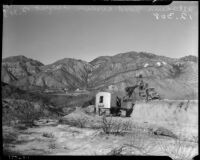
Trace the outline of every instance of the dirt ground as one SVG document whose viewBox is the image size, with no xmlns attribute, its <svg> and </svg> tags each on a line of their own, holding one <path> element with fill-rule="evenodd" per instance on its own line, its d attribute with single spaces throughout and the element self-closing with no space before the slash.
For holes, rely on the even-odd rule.
<svg viewBox="0 0 200 160">
<path fill-rule="evenodd" d="M 120 135 L 106 134 L 100 129 L 81 128 L 75 127 L 69 125 L 61 124 L 51 124 L 29 128 L 23 130 L 18 128 L 3 126 L 4 146 L 4 150 L 8 151 L 11 153 L 16 153 L 26 155 L 121 155 L 168 155 L 173 157 L 174 154 L 179 157 L 181 156 L 185 158 L 190 159 L 196 155 L 198 151 L 198 146 L 197 142 L 187 142 L 175 143 L 174 139 L 170 137 L 152 135 L 148 134 L 145 130 L 138 132 L 128 133 L 124 135 Z M 171 152 L 177 150 L 177 153 L 171 153 Z"/>
<path fill-rule="evenodd" d="M 196 100 L 189 100 L 191 101 L 183 100 L 161 100 L 159 101 L 154 101 L 146 103 L 144 102 L 139 102 L 133 107 L 135 107 L 131 116 L 133 121 L 136 122 L 136 121 L 141 122 L 146 122 L 150 124 L 154 124 L 162 126 L 169 129 L 175 133 L 178 134 L 178 132 L 181 132 L 185 134 L 185 136 L 189 137 L 191 135 L 198 135 L 198 101 Z"/>
<path fill-rule="evenodd" d="M 141 103 L 136 105 L 131 116 L 132 117 L 107 117 L 107 121 L 106 124 L 102 123 L 102 116 L 99 116 L 93 113 L 94 107 L 90 106 L 84 109 L 76 108 L 75 111 L 63 117 L 61 121 L 49 119 L 42 119 L 35 122 L 36 126 L 27 128 L 15 125 L 9 126 L 3 126 L 3 144 L 4 154 L 41 155 L 158 155 L 166 155 L 174 159 L 188 160 L 198 154 L 198 126 L 197 102 L 190 101 L 190 104 L 186 101 L 182 103 L 178 101 L 164 101 L 160 102 L 154 102 L 146 104 Z M 106 133 L 104 129 L 110 124 L 109 118 L 112 120 L 112 124 L 116 129 L 118 126 L 123 128 L 128 123 L 130 128 L 119 132 L 122 134 L 113 134 L 113 132 Z"/>
</svg>

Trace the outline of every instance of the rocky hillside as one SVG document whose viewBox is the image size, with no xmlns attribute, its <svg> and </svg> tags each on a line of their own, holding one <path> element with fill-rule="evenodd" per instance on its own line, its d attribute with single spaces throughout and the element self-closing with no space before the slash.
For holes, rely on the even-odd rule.
<svg viewBox="0 0 200 160">
<path fill-rule="evenodd" d="M 65 115 L 70 113 L 76 109 L 74 108 L 78 106 L 85 107 L 94 103 L 93 95 L 80 95 L 76 96 L 56 95 L 47 94 L 40 92 L 32 92 L 28 90 L 23 90 L 11 85 L 7 83 L 1 82 L 2 92 L 2 99 L 3 109 L 6 113 L 5 115 L 7 120 L 13 120 L 9 117 L 13 117 L 10 115 L 15 115 L 16 117 L 16 113 L 22 112 L 23 114 L 23 109 L 19 108 L 21 106 L 22 108 L 24 104 L 28 107 L 32 107 L 33 106 L 42 110 L 43 110 L 42 113 L 45 112 L 46 116 L 50 116 L 52 115 L 56 116 Z M 35 111 L 31 109 L 30 114 Z"/>
<path fill-rule="evenodd" d="M 29 58 L 24 57 L 26 56 L 14 56 L 2 59 L 2 76 L 1 80 L 4 82 L 8 82 L 8 83 L 14 80 L 17 80 L 27 76 L 29 76 L 37 73 L 40 72 L 40 67 L 44 65 L 40 62 Z"/>
<path fill-rule="evenodd" d="M 158 56 L 154 54 L 139 52 L 141 53 L 133 52 L 119 54 L 112 57 L 100 57 L 90 62 L 93 66 L 93 73 L 90 77 L 90 83 L 92 88 L 105 88 L 105 86 L 109 86 L 117 90 L 123 90 L 127 86 L 134 85 L 136 82 L 136 77 L 140 74 L 142 74 L 145 82 L 149 83 L 149 86 L 156 88 L 157 92 L 164 98 L 172 99 L 197 98 L 198 71 L 198 63 L 190 56 L 185 57 L 178 59 L 174 59 L 162 56 Z"/>
<path fill-rule="evenodd" d="M 43 65 L 40 63 L 28 63 L 32 66 L 32 72 L 28 69 L 31 67 L 26 67 L 26 71 L 22 66 L 26 66 L 27 62 L 23 62 L 18 60 L 12 60 L 13 56 L 3 60 L 3 64 L 9 60 L 10 66 L 15 66 L 11 63 L 19 64 L 14 71 L 8 67 L 2 68 L 2 75 L 5 75 L 3 79 L 12 84 L 24 89 L 43 88 L 51 88 L 62 89 L 66 88 L 74 90 L 78 88 L 90 90 L 100 90 L 109 88 L 118 91 L 123 91 L 126 86 L 130 86 L 135 84 L 137 79 L 138 74 L 142 74 L 145 82 L 149 83 L 149 86 L 155 88 L 162 98 L 173 99 L 197 99 L 198 69 L 198 58 L 194 56 L 188 56 L 177 59 L 156 55 L 151 53 L 139 52 L 127 52 L 125 53 L 121 53 L 114 56 L 105 56 L 99 57 L 90 62 L 89 63 L 81 60 L 67 58 L 60 60 L 48 65 Z M 27 59 L 24 56 L 23 59 Z"/>
<path fill-rule="evenodd" d="M 34 93 L 31 92 L 26 90 L 22 90 L 16 87 L 3 82 L 1 82 L 2 90 L 2 99 L 3 109 L 7 110 L 8 108 L 9 110 L 5 116 L 9 116 L 6 118 L 10 119 L 9 114 L 15 114 L 24 111 L 19 108 L 19 110 L 16 108 L 22 106 L 23 107 L 24 104 L 28 103 L 27 107 L 31 107 L 33 103 L 34 104 L 33 106 L 42 110 L 44 110 L 41 112 L 45 112 L 46 115 L 52 115 L 52 113 L 55 115 L 61 115 L 64 113 L 63 108 L 67 106 L 70 98 L 65 96 L 61 97 L 62 96 L 58 97 L 49 95 L 38 92 Z M 31 115 L 31 110 L 30 113 Z"/>
<path fill-rule="evenodd" d="M 180 60 L 187 61 L 189 61 L 198 62 L 198 58 L 194 56 L 190 55 L 188 56 L 187 56 L 180 58 Z"/>
<path fill-rule="evenodd" d="M 15 85 L 24 89 L 28 89 L 40 87 L 41 88 L 49 88 L 62 89 L 66 88 L 74 90 L 74 89 L 78 88 L 82 88 L 86 89 L 88 85 L 88 76 L 92 69 L 92 66 L 88 63 L 84 61 L 67 58 L 60 60 L 55 62 L 55 63 L 43 66 L 40 67 L 40 72 L 36 74 L 30 75 L 32 76 L 27 76 L 19 80 L 11 82 L 13 83 L 11 84 L 15 84 Z"/>
<path fill-rule="evenodd" d="M 11 82 L 15 80 L 17 80 L 17 78 L 16 77 L 11 74 L 13 73 L 10 73 L 7 69 L 7 67 L 3 66 L 2 65 L 1 76 L 1 81 L 3 82 L 7 82 L 7 83 Z"/>
</svg>

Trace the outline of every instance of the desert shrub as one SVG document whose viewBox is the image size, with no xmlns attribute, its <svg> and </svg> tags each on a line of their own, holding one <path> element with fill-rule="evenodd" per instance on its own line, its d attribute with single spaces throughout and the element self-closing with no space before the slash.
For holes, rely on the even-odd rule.
<svg viewBox="0 0 200 160">
<path fill-rule="evenodd" d="M 143 134 L 140 130 L 136 130 L 138 131 L 135 131 L 128 135 L 128 143 L 125 143 L 124 146 L 127 146 L 132 148 L 138 151 L 143 155 L 148 155 L 153 151 L 156 149 L 155 141 L 152 141 L 148 139 L 149 138 L 144 135 L 146 134 Z"/>
<path fill-rule="evenodd" d="M 29 124 L 32 125 L 33 125 L 34 120 L 35 120 L 39 119 L 42 114 L 42 112 L 40 111 L 35 111 L 33 107 L 30 103 L 26 103 L 24 104 L 20 107 L 19 107 L 20 109 L 18 114 L 17 115 L 18 118 L 22 120 L 22 122 L 23 122 L 29 125 Z"/>
<path fill-rule="evenodd" d="M 192 136 L 192 141 L 196 143 L 198 143 L 198 136 Z"/>
<path fill-rule="evenodd" d="M 180 105 L 179 103 L 178 108 L 182 108 L 182 107 L 184 104 L 184 102 L 180 102 Z"/>
<path fill-rule="evenodd" d="M 27 90 L 23 90 L 11 85 L 7 85 L 9 84 L 2 86 L 2 98 L 6 98 L 21 99 L 29 101 L 36 102 L 41 101 L 41 102 L 46 104 L 50 104 L 49 97 L 47 95 L 39 93 L 40 92 L 34 93 L 32 93 Z"/>
<path fill-rule="evenodd" d="M 49 150 L 50 149 L 56 149 L 56 144 L 52 142 L 48 145 Z"/>
<path fill-rule="evenodd" d="M 170 157 L 175 160 L 175 159 L 188 160 L 193 159 L 191 158 L 195 156 L 196 154 L 197 156 L 197 150 L 194 148 L 196 148 L 195 145 L 193 145 L 187 142 L 188 141 L 183 141 L 178 138 L 179 139 L 174 139 L 172 143 L 170 144 L 165 143 L 167 142 L 159 141 L 159 145 L 162 151 Z"/>
<path fill-rule="evenodd" d="M 41 135 L 44 137 L 50 138 L 54 138 L 54 135 L 53 134 L 48 132 L 45 132 Z"/>
<path fill-rule="evenodd" d="M 119 135 L 123 135 L 123 134 L 127 132 L 125 131 L 131 130 L 132 126 L 131 128 L 131 123 L 130 121 L 122 122 L 118 120 L 115 120 L 111 117 L 108 118 L 104 115 L 102 118 L 102 126 L 101 126 L 104 133 L 109 134 Z"/>
<path fill-rule="evenodd" d="M 73 117 L 73 118 L 62 120 L 64 119 L 60 119 L 60 123 L 64 124 L 68 124 L 68 125 L 77 127 L 82 128 L 86 127 L 87 125 L 88 119 L 85 117 Z"/>
<path fill-rule="evenodd" d="M 58 117 L 58 122 L 59 124 L 63 124 L 64 122 L 62 117 Z"/>
<path fill-rule="evenodd" d="M 81 128 L 87 127 L 86 126 L 86 124 L 88 120 L 85 118 L 80 118 L 75 120 L 75 125 Z"/>
<path fill-rule="evenodd" d="M 43 116 L 43 112 L 41 107 L 39 110 L 35 110 L 33 104 L 29 103 L 31 102 L 23 101 L 14 101 L 14 104 L 5 111 L 4 110 L 4 115 L 3 115 L 7 121 L 13 121 L 11 120 L 15 119 L 19 120 L 22 124 L 23 123 L 27 126 L 33 126 L 34 123 L 33 122 L 38 119 L 42 116 Z"/>
<path fill-rule="evenodd" d="M 115 148 L 110 151 L 107 155 L 118 156 L 122 155 L 122 153 L 124 146 L 120 146 L 120 147 Z"/>
<path fill-rule="evenodd" d="M 104 133 L 109 134 L 110 134 L 112 130 L 113 124 L 112 118 L 108 119 L 109 118 L 106 118 L 105 114 L 102 118 L 102 128 Z"/>
<path fill-rule="evenodd" d="M 118 121 L 114 121 L 113 126 L 113 128 L 112 133 L 116 135 L 124 135 L 126 132 L 127 131 L 131 129 L 131 125 L 130 121 L 122 122 Z"/>
</svg>

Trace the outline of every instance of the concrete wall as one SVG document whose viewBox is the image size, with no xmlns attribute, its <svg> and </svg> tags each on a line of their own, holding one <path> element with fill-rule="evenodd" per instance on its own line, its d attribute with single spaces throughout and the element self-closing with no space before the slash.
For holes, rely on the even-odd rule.
<svg viewBox="0 0 200 160">
<path fill-rule="evenodd" d="M 189 102 L 186 100 L 163 100 L 159 101 L 152 101 L 147 103 L 143 102 L 137 102 L 132 113 L 131 118 L 135 121 L 145 123 L 153 124 L 167 128 L 175 132 L 176 133 L 184 132 L 186 134 L 195 134 L 195 136 L 198 132 L 198 100 L 190 100 Z"/>
</svg>

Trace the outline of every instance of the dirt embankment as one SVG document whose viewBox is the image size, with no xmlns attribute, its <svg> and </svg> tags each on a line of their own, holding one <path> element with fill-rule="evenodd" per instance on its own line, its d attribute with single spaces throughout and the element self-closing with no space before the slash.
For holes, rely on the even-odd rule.
<svg viewBox="0 0 200 160">
<path fill-rule="evenodd" d="M 143 102 L 139 102 L 135 104 L 133 112 L 131 116 L 131 117 L 134 121 L 146 123 L 154 124 L 165 127 L 169 129 L 174 131 L 176 133 L 184 132 L 186 134 L 190 134 L 194 135 L 198 134 L 198 101 L 196 100 L 189 100 L 191 101 L 185 100 L 164 100 L 160 101 L 152 101 L 147 103 Z"/>
</svg>

